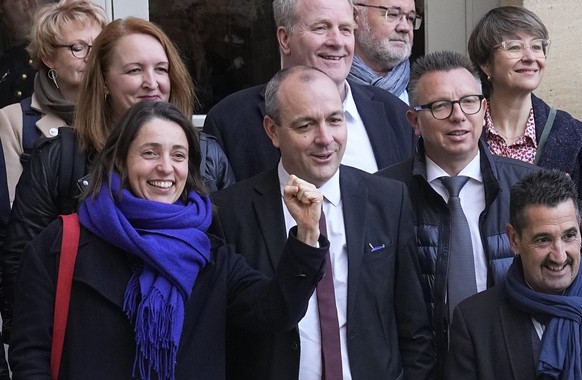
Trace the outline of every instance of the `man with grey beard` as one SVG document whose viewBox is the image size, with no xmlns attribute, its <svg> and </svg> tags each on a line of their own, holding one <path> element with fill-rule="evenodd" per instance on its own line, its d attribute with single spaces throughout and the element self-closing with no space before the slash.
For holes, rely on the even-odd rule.
<svg viewBox="0 0 582 380">
<path fill-rule="evenodd" d="M 414 0 L 382 0 L 379 5 L 368 0 L 361 0 L 354 3 L 357 14 L 357 28 L 355 32 L 355 52 L 349 78 L 357 82 L 383 88 L 408 103 L 408 95 L 407 88 L 410 76 L 410 58 L 413 40 L 413 31 L 419 28 L 423 18 L 416 13 Z"/>
</svg>

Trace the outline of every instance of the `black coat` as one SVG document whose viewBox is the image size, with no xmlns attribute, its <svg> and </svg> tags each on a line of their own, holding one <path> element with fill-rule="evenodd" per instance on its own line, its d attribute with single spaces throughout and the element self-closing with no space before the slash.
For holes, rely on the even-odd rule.
<svg viewBox="0 0 582 380">
<path fill-rule="evenodd" d="M 203 131 L 216 137 L 230 162 L 237 181 L 251 177 L 276 166 L 280 157 L 279 150 L 274 147 L 263 127 L 263 119 L 265 115 L 265 85 L 259 85 L 231 94 L 212 108 L 206 117 Z M 395 96 L 380 88 L 350 82 L 350 86 L 355 104 L 362 119 L 371 144 L 378 168 L 383 168 L 413 156 L 417 140 L 406 118 L 407 105 Z"/>
<path fill-rule="evenodd" d="M 406 189 L 401 183 L 380 178 L 351 167 L 340 166 L 340 187 L 343 207 L 348 261 L 347 319 L 347 346 L 352 378 L 356 380 L 381 380 L 402 379 L 421 380 L 429 377 L 433 368 L 432 335 L 423 296 L 415 248 L 411 209 Z M 280 250 L 286 239 L 285 223 L 277 170 L 274 169 L 238 183 L 213 195 L 226 239 L 246 258 L 250 265 L 271 276 L 281 264 Z M 298 330 L 295 328 L 286 333 L 272 334 L 232 334 L 228 340 L 235 345 L 227 362 L 232 379 L 298 380 L 300 344 Z M 370 245 L 377 247 L 384 244 L 385 248 L 372 252 Z"/>
<path fill-rule="evenodd" d="M 185 305 L 185 319 L 177 355 L 176 380 L 197 379 L 219 380 L 225 378 L 225 332 L 227 324 L 239 328 L 274 330 L 285 330 L 296 324 L 304 314 L 315 285 L 322 275 L 321 268 L 329 242 L 324 238 L 320 239 L 321 248 L 310 247 L 296 240 L 293 231 L 285 247 L 279 272 L 272 281 L 262 274 L 250 268 L 243 258 L 219 240 L 211 236 L 211 260 L 199 273 L 190 297 Z M 129 255 L 82 228 L 72 287 L 69 315 L 60 370 L 60 379 L 130 379 L 135 355 L 135 340 L 133 327 L 123 310 L 124 293 L 131 274 Z M 13 371 L 13 380 L 50 379 L 50 354 L 56 282 L 63 222 L 57 220 L 38 236 L 23 255 L 19 273 L 9 360 Z"/>
</svg>

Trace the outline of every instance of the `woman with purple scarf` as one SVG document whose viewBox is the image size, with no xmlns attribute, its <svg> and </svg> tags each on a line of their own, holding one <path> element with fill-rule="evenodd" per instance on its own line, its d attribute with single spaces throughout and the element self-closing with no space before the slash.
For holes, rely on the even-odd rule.
<svg viewBox="0 0 582 380">
<path fill-rule="evenodd" d="M 225 379 L 225 336 L 227 327 L 281 331 L 291 329 L 304 314 L 309 299 L 322 273 L 322 265 L 329 242 L 320 234 L 318 224 L 323 196 L 314 186 L 292 176 L 285 190 L 285 203 L 298 224 L 290 233 L 277 274 L 271 279 L 252 269 L 225 243 L 207 232 L 212 222 L 212 207 L 199 172 L 200 152 L 197 135 L 186 117 L 173 105 L 163 102 L 141 102 L 130 108 L 112 133 L 91 171 L 91 184 L 84 194 L 84 200 L 79 210 L 81 232 L 73 279 L 68 319 L 59 378 L 76 379 Z M 54 222 L 33 241 L 21 259 L 10 351 L 10 361 L 14 379 L 49 379 L 55 293 L 63 229 L 61 219 Z"/>
</svg>

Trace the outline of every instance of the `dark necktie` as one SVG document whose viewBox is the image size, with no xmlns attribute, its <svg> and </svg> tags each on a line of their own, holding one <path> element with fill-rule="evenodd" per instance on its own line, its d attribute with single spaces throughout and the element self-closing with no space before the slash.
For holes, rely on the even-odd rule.
<svg viewBox="0 0 582 380">
<path fill-rule="evenodd" d="M 322 357 L 322 380 L 337 380 L 343 378 L 342 371 L 339 325 L 335 300 L 335 293 L 334 288 L 330 254 L 328 250 L 324 266 L 325 275 L 317 285 L 317 296 L 321 335 Z M 322 209 L 319 225 L 321 234 L 327 236 L 326 220 Z"/>
<path fill-rule="evenodd" d="M 451 321 L 454 308 L 461 301 L 477 292 L 473 251 L 469 226 L 461 205 L 459 194 L 462 188 L 470 178 L 465 176 L 456 176 L 454 177 L 441 177 L 442 182 L 449 194 L 448 208 L 449 208 L 451 221 L 450 240 L 448 262 L 448 290 L 447 288 L 449 311 L 449 324 Z"/>
</svg>

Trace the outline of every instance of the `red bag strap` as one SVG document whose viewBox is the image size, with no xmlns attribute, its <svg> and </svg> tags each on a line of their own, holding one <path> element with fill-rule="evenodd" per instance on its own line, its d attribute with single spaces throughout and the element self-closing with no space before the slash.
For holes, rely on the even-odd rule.
<svg viewBox="0 0 582 380">
<path fill-rule="evenodd" d="M 58 376 L 63 348 L 68 315 L 73 275 L 78 249 L 80 230 L 78 215 L 74 214 L 60 216 L 63 222 L 62 242 L 55 299 L 53 330 L 53 335 L 51 353 L 51 379 L 57 380 Z"/>
</svg>

